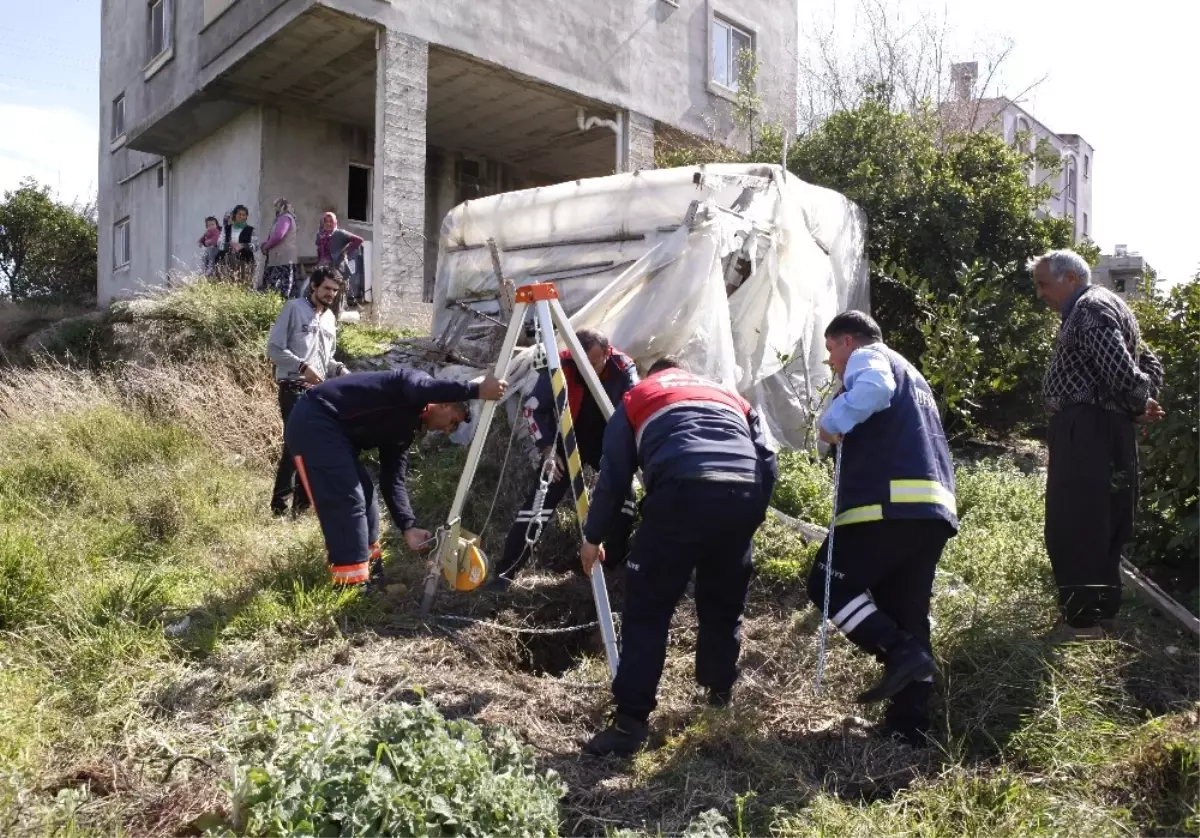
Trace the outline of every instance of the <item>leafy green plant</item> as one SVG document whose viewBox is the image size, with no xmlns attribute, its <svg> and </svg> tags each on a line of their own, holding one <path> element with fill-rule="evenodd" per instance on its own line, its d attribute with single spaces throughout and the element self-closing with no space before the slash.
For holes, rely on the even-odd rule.
<svg viewBox="0 0 1200 838">
<path fill-rule="evenodd" d="M 247 712 L 235 727 L 232 744 L 237 763 L 229 789 L 232 824 L 211 834 L 240 835 L 557 835 L 559 799 L 567 789 L 554 772 L 537 772 L 530 750 L 504 729 L 487 736 L 471 721 L 446 721 L 428 701 L 417 705 L 387 704 L 374 713 L 353 702 L 328 700 Z"/>
<path fill-rule="evenodd" d="M 1168 414 L 1163 421 L 1140 430 L 1140 453 L 1142 469 L 1142 498 L 1138 521 L 1137 552 L 1140 562 L 1178 593 L 1187 594 L 1194 610 L 1200 610 L 1197 588 L 1200 582 L 1196 561 L 1196 545 L 1200 538 L 1200 420 L 1197 401 L 1198 363 L 1200 356 L 1200 271 L 1188 282 L 1177 285 L 1164 295 L 1148 283 L 1142 300 L 1132 303 L 1145 340 L 1163 362 L 1165 381 L 1159 400 Z"/>
</svg>

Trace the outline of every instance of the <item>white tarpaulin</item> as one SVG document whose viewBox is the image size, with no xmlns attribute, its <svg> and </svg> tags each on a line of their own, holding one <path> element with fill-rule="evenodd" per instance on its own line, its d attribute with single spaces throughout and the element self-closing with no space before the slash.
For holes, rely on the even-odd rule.
<svg viewBox="0 0 1200 838">
<path fill-rule="evenodd" d="M 645 371 L 657 358 L 675 354 L 695 372 L 734 388 L 759 408 L 777 445 L 801 447 L 820 390 L 830 380 L 823 345 L 823 328 L 839 310 L 869 308 L 868 273 L 864 253 L 866 222 L 861 210 L 838 193 L 799 181 L 779 166 L 723 164 L 616 175 L 497 195 L 465 203 L 448 214 L 442 226 L 435 291 L 434 336 L 451 327 L 464 305 L 492 317 L 500 316 L 499 287 L 487 241 L 495 240 L 504 277 L 519 287 L 534 282 L 553 282 L 575 329 L 600 328 Z M 532 387 L 529 352 L 522 354 L 509 371 L 513 386 L 524 391 Z"/>
</svg>

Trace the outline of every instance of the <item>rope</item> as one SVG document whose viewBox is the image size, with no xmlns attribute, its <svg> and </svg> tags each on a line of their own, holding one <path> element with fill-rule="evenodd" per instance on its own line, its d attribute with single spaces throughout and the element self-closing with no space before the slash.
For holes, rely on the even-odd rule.
<svg viewBox="0 0 1200 838">
<path fill-rule="evenodd" d="M 840 442 L 836 447 L 832 497 L 832 513 L 827 538 L 827 545 L 823 607 L 819 637 L 818 660 L 815 684 L 815 690 L 818 696 L 821 692 L 822 679 L 827 657 L 827 646 L 834 540 L 838 503 L 841 464 L 842 460 L 842 445 Z"/>
<path fill-rule="evenodd" d="M 497 480 L 490 507 L 480 534 L 486 533 L 498 499 L 503 484 L 503 480 L 518 425 L 518 421 L 512 421 L 509 440 Z"/>
</svg>

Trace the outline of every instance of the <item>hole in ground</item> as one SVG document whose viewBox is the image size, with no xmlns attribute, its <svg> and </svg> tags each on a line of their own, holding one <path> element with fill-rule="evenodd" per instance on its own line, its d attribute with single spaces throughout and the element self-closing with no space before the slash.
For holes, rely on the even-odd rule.
<svg viewBox="0 0 1200 838">
<path fill-rule="evenodd" d="M 560 634 L 534 634 L 518 636 L 517 670 L 531 675 L 558 677 L 577 665 L 583 657 L 602 653 L 604 647 L 598 626 Z M 533 614 L 529 622 L 531 628 L 560 628 L 588 623 L 596 619 L 591 602 L 560 603 L 548 604 Z"/>
</svg>

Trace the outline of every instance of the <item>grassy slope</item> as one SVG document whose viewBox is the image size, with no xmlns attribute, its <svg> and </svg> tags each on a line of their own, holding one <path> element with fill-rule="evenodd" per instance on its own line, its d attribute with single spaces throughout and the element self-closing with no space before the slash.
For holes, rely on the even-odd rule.
<svg viewBox="0 0 1200 838">
<path fill-rule="evenodd" d="M 314 694 L 350 703 L 374 700 L 400 686 L 422 687 L 447 715 L 506 725 L 538 749 L 541 765 L 559 770 L 570 788 L 562 803 L 563 833 L 679 832 L 704 810 L 716 807 L 746 834 L 1197 834 L 1197 693 L 1195 641 L 1135 604 L 1119 639 L 1051 650 L 1035 639 L 1052 621 L 1048 567 L 1040 543 L 1041 481 L 995 463 L 959 472 L 963 531 L 946 552 L 935 602 L 940 748 L 918 752 L 866 738 L 849 697 L 875 674 L 875 665 L 835 636 L 823 695 L 813 691 L 817 623 L 799 585 L 813 551 L 776 524 L 758 536 L 760 568 L 747 618 L 741 689 L 732 715 L 700 710 L 693 704 L 689 660 L 695 641 L 694 609 L 685 601 L 673 632 L 652 749 L 629 764 L 581 759 L 576 741 L 602 720 L 607 698 L 600 652 L 586 633 L 528 642 L 478 626 L 439 623 L 432 634 L 418 624 L 412 595 L 381 603 L 329 588 L 315 522 L 275 522 L 265 511 L 278 420 L 256 347 L 266 314 L 204 287 L 172 302 L 171 330 L 195 329 L 213 360 L 203 366 L 116 367 L 96 374 L 54 368 L 0 372 L 0 830 L 5 834 L 179 834 L 199 815 L 228 808 L 218 776 L 194 759 L 167 769 L 181 753 L 200 757 L 224 778 L 241 757 L 224 733 L 241 705 Z M 558 625 L 591 619 L 586 584 L 570 570 L 573 520 L 561 512 L 559 528 L 548 534 L 543 562 L 508 600 L 442 595 L 438 611 L 519 623 Z M 457 480 L 462 450 L 432 445 L 414 459 L 416 505 L 437 521 Z M 828 470 L 791 455 L 777 500 L 786 511 L 820 521 L 828 501 Z M 495 432 L 466 518 L 483 522 L 509 436 Z M 390 575 L 415 589 L 423 570 L 392 542 Z M 515 500 L 507 490 L 484 535 L 494 551 Z M 241 340 L 222 345 L 229 319 L 248 324 Z M 240 358 L 233 369 L 215 360 Z"/>
</svg>

